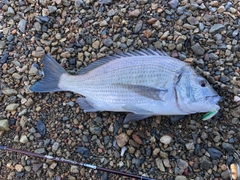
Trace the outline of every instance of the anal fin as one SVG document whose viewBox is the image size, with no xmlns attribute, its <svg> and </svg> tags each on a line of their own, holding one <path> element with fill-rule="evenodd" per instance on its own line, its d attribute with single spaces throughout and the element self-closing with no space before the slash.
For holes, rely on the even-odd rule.
<svg viewBox="0 0 240 180">
<path fill-rule="evenodd" d="M 127 115 L 124 120 L 124 123 L 128 123 L 144 119 L 153 116 L 150 114 L 138 114 L 131 113 L 127 114 Z"/>
</svg>

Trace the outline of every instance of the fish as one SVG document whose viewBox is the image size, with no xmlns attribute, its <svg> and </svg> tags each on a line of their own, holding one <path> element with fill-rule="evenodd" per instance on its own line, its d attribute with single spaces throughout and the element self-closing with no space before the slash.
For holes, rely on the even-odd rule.
<svg viewBox="0 0 240 180">
<path fill-rule="evenodd" d="M 43 71 L 44 75 L 42 79 L 30 87 L 31 92 L 47 92 L 70 91 L 81 95 L 85 97 L 78 97 L 76 101 L 85 112 L 109 111 L 118 112 L 128 112 L 124 120 L 125 123 L 141 120 L 153 116 L 161 115 L 180 116 L 198 113 L 208 112 L 211 118 L 221 108 L 218 104 L 220 97 L 204 77 L 201 76 L 187 63 L 178 59 L 171 57 L 165 52 L 159 50 L 145 49 L 141 49 L 107 56 L 97 60 L 85 67 L 80 69 L 77 75 L 71 75 L 58 64 L 54 58 L 47 54 L 43 57 Z"/>
</svg>

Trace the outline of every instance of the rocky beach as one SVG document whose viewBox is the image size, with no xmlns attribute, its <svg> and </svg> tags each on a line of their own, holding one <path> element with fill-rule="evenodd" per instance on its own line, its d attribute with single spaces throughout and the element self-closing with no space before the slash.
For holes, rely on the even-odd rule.
<svg viewBox="0 0 240 180">
<path fill-rule="evenodd" d="M 178 180 L 185 180 L 189 179 L 198 180 L 230 180 L 228 166 L 234 159 L 233 151 L 240 152 L 240 30 L 240 0 L 229 1 L 223 0 L 216 1 L 190 0 L 92 0 L 18 0 L 0 0 L 0 7 L 0 145 L 63 158 L 157 179 Z M 76 102 L 79 95 L 69 92 L 43 93 L 33 93 L 28 88 L 43 77 L 42 59 L 47 53 L 57 60 L 59 64 L 71 74 L 77 74 L 78 70 L 103 57 L 113 54 L 143 48 L 159 49 L 176 58 L 188 63 L 208 81 L 222 98 L 219 104 L 221 108 L 219 112 L 209 120 L 202 121 L 203 114 L 189 115 L 177 122 L 170 121 L 169 116 L 156 116 L 129 124 L 122 123 L 127 113 L 108 112 L 84 113 Z M 19 179 L 52 180 L 102 180 L 113 179 L 120 180 L 129 178 L 73 165 L 52 161 L 0 150 L 0 179 L 13 180 Z"/>
</svg>

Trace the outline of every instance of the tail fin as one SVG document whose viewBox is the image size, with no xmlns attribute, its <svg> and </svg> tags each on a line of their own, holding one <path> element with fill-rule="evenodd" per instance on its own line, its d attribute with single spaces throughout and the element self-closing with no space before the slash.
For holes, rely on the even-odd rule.
<svg viewBox="0 0 240 180">
<path fill-rule="evenodd" d="M 67 73 L 50 55 L 46 54 L 44 57 L 43 61 L 44 67 L 43 66 L 44 75 L 43 79 L 40 80 L 30 87 L 30 90 L 34 92 L 49 92 L 62 91 L 58 86 L 60 78 L 63 73 Z"/>
</svg>

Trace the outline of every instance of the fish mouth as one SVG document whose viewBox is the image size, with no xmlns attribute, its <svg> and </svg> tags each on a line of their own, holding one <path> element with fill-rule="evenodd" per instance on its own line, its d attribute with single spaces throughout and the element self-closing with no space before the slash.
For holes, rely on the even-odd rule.
<svg viewBox="0 0 240 180">
<path fill-rule="evenodd" d="M 217 104 L 221 99 L 222 98 L 218 95 L 215 95 L 211 96 L 207 96 L 206 99 L 207 101 L 213 103 L 213 104 Z"/>
</svg>

